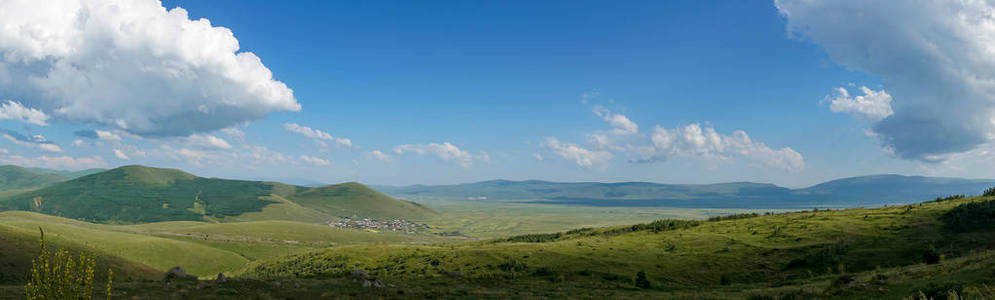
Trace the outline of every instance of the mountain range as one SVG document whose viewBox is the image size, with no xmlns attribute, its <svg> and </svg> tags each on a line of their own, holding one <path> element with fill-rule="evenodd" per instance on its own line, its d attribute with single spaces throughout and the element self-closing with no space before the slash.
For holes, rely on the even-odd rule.
<svg viewBox="0 0 995 300">
<path fill-rule="evenodd" d="M 834 180 L 799 189 L 792 189 L 770 184 L 746 182 L 707 184 L 667 184 L 644 182 L 631 182 L 609 183 L 587 182 L 570 183 L 535 180 L 518 181 L 496 180 L 454 185 L 373 186 L 377 190 L 394 197 L 420 201 L 465 199 L 479 201 L 523 201 L 533 203 L 571 205 L 712 208 L 802 208 L 825 207 L 853 207 L 911 203 L 957 194 L 977 195 L 987 188 L 995 186 L 995 179 L 975 179 L 890 175 L 871 175 Z"/>
</svg>

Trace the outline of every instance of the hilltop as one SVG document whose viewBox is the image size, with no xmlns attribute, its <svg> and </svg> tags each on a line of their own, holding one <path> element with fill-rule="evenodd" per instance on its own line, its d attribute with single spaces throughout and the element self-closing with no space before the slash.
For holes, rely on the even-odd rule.
<svg viewBox="0 0 995 300">
<path fill-rule="evenodd" d="M 98 222 L 123 223 L 199 220 L 222 222 L 229 218 L 253 213 L 256 220 L 292 218 L 306 214 L 310 221 L 323 222 L 340 217 L 351 216 L 378 218 L 421 218 L 434 213 L 429 209 L 407 201 L 394 199 L 356 183 L 350 183 L 310 188 L 294 186 L 271 182 L 249 181 L 199 177 L 179 170 L 147 167 L 134 165 L 116 168 L 49 185 L 41 188 L 0 198 L 0 209 L 33 211 L 51 215 Z M 267 213 L 276 210 L 283 213 Z"/>
<path fill-rule="evenodd" d="M 840 179 L 814 185 L 806 188 L 792 189 L 764 183 L 740 182 L 708 184 L 667 184 L 644 182 L 627 182 L 613 183 L 585 182 L 571 183 L 534 180 L 519 181 L 495 180 L 464 184 L 431 186 L 424 185 L 402 186 L 375 186 L 374 188 L 394 197 L 429 201 L 439 199 L 449 200 L 504 201 L 528 201 L 533 203 L 573 205 L 631 207 L 733 208 L 778 208 L 793 209 L 819 207 L 853 207 L 913 203 L 953 194 L 968 194 L 975 193 L 995 184 L 995 180 L 891 175 L 871 175 Z"/>
</svg>

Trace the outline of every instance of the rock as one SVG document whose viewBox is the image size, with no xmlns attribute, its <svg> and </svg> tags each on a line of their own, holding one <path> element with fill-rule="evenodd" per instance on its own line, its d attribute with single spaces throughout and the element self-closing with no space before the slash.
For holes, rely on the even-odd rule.
<svg viewBox="0 0 995 300">
<path fill-rule="evenodd" d="M 351 276 L 359 278 L 364 278 L 364 279 L 369 277 L 368 273 L 362 270 L 355 270 L 350 273 L 351 275 Z"/>
<path fill-rule="evenodd" d="M 218 274 L 215 281 L 217 283 L 224 283 L 228 281 L 228 277 L 227 277 L 222 273 L 218 273 Z"/>
<path fill-rule="evenodd" d="M 362 284 L 364 288 L 374 287 L 377 288 L 384 288 L 385 286 L 383 282 L 379 279 L 376 279 L 372 280 L 364 280 Z"/>
<path fill-rule="evenodd" d="M 196 276 L 190 275 L 186 273 L 181 267 L 177 266 L 169 269 L 164 276 L 164 281 L 167 281 L 175 279 L 196 279 Z"/>
<path fill-rule="evenodd" d="M 446 276 L 453 278 L 463 278 L 466 276 L 457 271 L 448 271 L 444 273 L 446 274 Z"/>
</svg>

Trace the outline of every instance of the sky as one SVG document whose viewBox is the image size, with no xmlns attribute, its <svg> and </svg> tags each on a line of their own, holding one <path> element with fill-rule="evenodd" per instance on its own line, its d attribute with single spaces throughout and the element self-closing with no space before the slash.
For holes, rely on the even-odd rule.
<svg viewBox="0 0 995 300">
<path fill-rule="evenodd" d="M 181 169 L 203 176 L 287 181 L 292 183 L 449 184 L 495 179 L 571 181 L 693 183 L 748 181 L 800 187 L 842 177 L 884 173 L 995 179 L 995 7 L 983 1 L 896 3 L 854 0 L 700 1 L 247 1 L 62 0 L 47 2 L 12 0 L 0 4 L 0 163 L 70 170 L 138 164 Z"/>
</svg>

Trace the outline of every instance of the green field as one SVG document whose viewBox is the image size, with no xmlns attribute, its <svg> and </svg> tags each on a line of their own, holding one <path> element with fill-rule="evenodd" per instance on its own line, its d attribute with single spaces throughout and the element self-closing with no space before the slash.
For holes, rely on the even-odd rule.
<svg viewBox="0 0 995 300">
<path fill-rule="evenodd" d="M 649 207 L 605 207 L 569 206 L 505 201 L 495 202 L 456 200 L 426 200 L 425 204 L 441 213 L 425 221 L 433 227 L 433 231 L 441 233 L 458 233 L 469 237 L 484 238 L 492 238 L 523 234 L 564 231 L 584 227 L 599 227 L 647 222 L 660 219 L 705 219 L 713 216 L 752 212 L 785 211 L 783 210 L 751 209 L 708 209 Z"/>
<path fill-rule="evenodd" d="M 360 269 L 389 282 L 436 281 L 455 275 L 470 286 L 484 281 L 497 286 L 505 293 L 533 291 L 539 286 L 547 292 L 581 295 L 614 291 L 624 294 L 633 289 L 670 295 L 710 296 L 739 298 L 745 295 L 801 294 L 810 297 L 833 297 L 852 292 L 833 290 L 830 284 L 843 276 L 870 277 L 877 273 L 896 274 L 876 286 L 851 289 L 859 295 L 889 298 L 910 296 L 919 289 L 937 293 L 990 283 L 992 271 L 963 262 L 979 260 L 990 266 L 992 257 L 986 250 L 995 235 L 989 226 L 964 232 L 952 232 L 940 218 L 950 209 L 971 201 L 988 201 L 992 198 L 973 198 L 916 205 L 832 211 L 809 211 L 727 220 L 697 222 L 681 221 L 649 223 L 645 225 L 578 230 L 557 234 L 523 236 L 509 239 L 442 245 L 414 246 L 359 246 L 341 247 L 252 263 L 240 273 L 247 277 L 269 279 L 295 277 L 316 279 L 345 277 L 353 270 Z M 931 287 L 929 277 L 916 277 L 908 272 L 936 273 L 938 277 L 954 279 L 965 276 L 964 281 L 955 281 L 947 288 Z M 939 266 L 923 264 L 931 248 L 948 260 Z M 638 289 L 632 279 L 642 271 L 654 288 Z M 488 293 L 488 289 L 471 289 L 465 292 Z M 941 268 L 948 264 L 954 264 L 948 271 Z M 702 289 L 714 292 L 698 294 Z"/>
<path fill-rule="evenodd" d="M 138 225 L 115 225 L 97 224 L 28 212 L 0 212 L 0 226 L 5 236 L 16 235 L 18 240 L 33 241 L 37 239 L 38 228 L 43 228 L 51 241 L 96 253 L 101 256 L 113 257 L 145 265 L 160 272 L 174 266 L 181 266 L 192 274 L 205 276 L 236 270 L 253 260 L 284 255 L 306 250 L 341 245 L 364 244 L 396 244 L 441 242 L 443 238 L 431 235 L 412 235 L 393 233 L 380 233 L 334 228 L 324 225 L 284 221 L 267 221 L 232 223 L 178 222 L 151 223 Z M 14 259 L 19 266 L 24 266 L 29 255 Z"/>
</svg>

